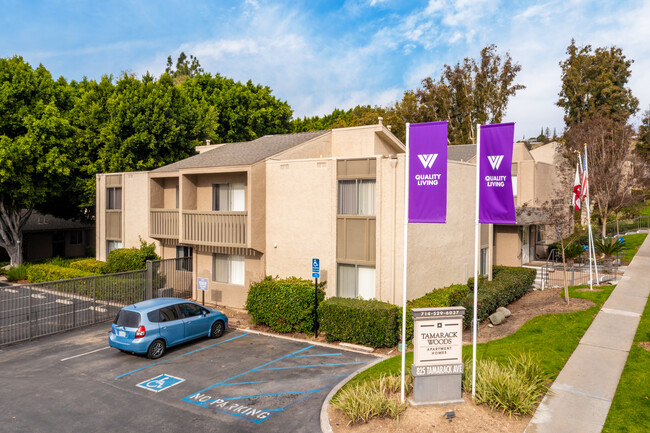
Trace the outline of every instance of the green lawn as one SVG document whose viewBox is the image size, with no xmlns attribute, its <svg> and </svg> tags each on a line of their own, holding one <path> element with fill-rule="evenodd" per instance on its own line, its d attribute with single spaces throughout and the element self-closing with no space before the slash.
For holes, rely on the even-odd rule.
<svg viewBox="0 0 650 433">
<path fill-rule="evenodd" d="M 646 239 L 647 235 L 646 233 L 641 233 L 639 234 L 635 234 L 623 236 L 625 243 L 626 253 L 622 260 L 627 261 L 631 261 L 634 256 L 645 239 Z"/>
<path fill-rule="evenodd" d="M 590 325 L 601 306 L 612 292 L 615 286 L 605 286 L 602 291 L 582 292 L 575 290 L 586 286 L 576 286 L 570 288 L 570 297 L 575 298 L 581 298 L 593 301 L 596 305 L 586 310 L 573 313 L 566 313 L 537 316 L 528 322 L 512 335 L 501 339 L 477 345 L 477 359 L 492 358 L 505 363 L 511 355 L 527 352 L 537 359 L 548 375 L 554 379 L 560 371 L 577 346 L 579 341 Z M 383 374 L 399 375 L 401 370 L 401 354 L 377 364 L 364 371 L 344 386 L 348 386 L 376 378 Z M 414 355 L 410 351 L 406 357 L 406 368 L 409 372 Z M 472 345 L 462 347 L 464 357 L 471 357 Z"/>
<path fill-rule="evenodd" d="M 644 432 L 648 431 L 650 424 L 650 351 L 639 346 L 639 342 L 650 342 L 650 303 L 646 303 L 645 309 L 638 327 L 634 342 L 632 346 L 606 421 L 602 432 Z"/>
</svg>

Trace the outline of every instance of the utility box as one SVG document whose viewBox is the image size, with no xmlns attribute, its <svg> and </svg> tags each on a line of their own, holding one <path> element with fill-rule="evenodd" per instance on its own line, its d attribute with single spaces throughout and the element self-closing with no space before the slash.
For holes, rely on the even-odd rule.
<svg viewBox="0 0 650 433">
<path fill-rule="evenodd" d="M 465 312 L 465 307 L 445 307 L 443 308 L 418 308 L 412 309 L 414 324 L 413 344 L 414 348 L 414 361 L 412 365 L 412 372 L 414 379 L 413 399 L 411 403 L 415 405 L 443 405 L 455 403 L 464 403 L 462 396 L 462 374 L 464 370 L 464 365 L 462 359 L 462 341 L 463 319 Z"/>
</svg>

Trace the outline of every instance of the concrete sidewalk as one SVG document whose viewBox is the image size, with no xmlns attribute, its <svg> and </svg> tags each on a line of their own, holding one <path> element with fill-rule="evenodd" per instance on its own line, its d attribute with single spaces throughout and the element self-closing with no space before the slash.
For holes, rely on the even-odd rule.
<svg viewBox="0 0 650 433">
<path fill-rule="evenodd" d="M 551 392 L 545 397 L 535 413 L 525 432 L 529 433 L 588 432 L 601 432 L 607 416 L 642 314 L 650 292 L 650 236 L 648 236 L 613 292 L 603 306 L 551 387 Z"/>
</svg>

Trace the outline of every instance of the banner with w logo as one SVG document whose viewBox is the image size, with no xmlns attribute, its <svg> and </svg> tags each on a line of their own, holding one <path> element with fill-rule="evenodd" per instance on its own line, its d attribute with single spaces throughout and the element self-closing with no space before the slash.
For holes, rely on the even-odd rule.
<svg viewBox="0 0 650 433">
<path fill-rule="evenodd" d="M 407 152 L 409 156 L 409 198 L 408 221 L 412 223 L 445 223 L 446 219 L 447 184 L 447 121 L 426 123 L 411 124 L 409 128 L 409 139 Z"/>
<path fill-rule="evenodd" d="M 480 127 L 479 160 L 480 169 L 479 190 L 479 223 L 506 224 L 516 224 L 516 218 L 511 173 L 513 145 L 514 139 L 514 123 L 502 123 L 504 124 L 485 125 Z"/>
</svg>

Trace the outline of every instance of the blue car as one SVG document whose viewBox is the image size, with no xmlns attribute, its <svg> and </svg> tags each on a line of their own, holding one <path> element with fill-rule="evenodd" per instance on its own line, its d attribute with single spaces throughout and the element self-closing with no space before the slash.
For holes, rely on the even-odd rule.
<svg viewBox="0 0 650 433">
<path fill-rule="evenodd" d="M 126 352 L 145 354 L 151 359 L 156 359 L 162 356 L 167 348 L 201 337 L 221 337 L 228 326 L 228 320 L 226 316 L 218 311 L 207 308 L 191 301 L 178 298 L 158 298 L 140 302 L 123 308 L 118 313 L 112 325 L 112 330 L 109 336 L 109 345 Z"/>
</svg>

